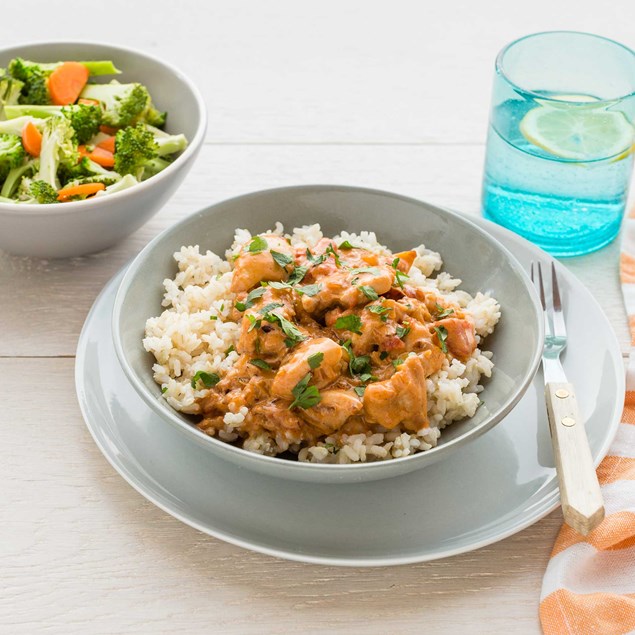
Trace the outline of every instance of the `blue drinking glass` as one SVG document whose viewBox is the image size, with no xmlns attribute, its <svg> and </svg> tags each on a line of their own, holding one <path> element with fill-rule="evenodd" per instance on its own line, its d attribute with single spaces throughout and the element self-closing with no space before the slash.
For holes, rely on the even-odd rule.
<svg viewBox="0 0 635 635">
<path fill-rule="evenodd" d="M 496 61 L 491 112 L 488 133 L 482 202 L 484 216 L 525 237 L 555 256 L 573 256 L 589 253 L 611 242 L 618 234 L 627 199 L 635 146 L 635 52 L 619 43 L 593 34 L 559 31 L 533 34 L 512 42 L 500 52 Z"/>
</svg>

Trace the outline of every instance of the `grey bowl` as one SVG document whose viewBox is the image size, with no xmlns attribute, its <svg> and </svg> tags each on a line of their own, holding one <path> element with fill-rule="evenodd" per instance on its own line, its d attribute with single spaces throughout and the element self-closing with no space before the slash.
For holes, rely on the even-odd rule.
<svg viewBox="0 0 635 635">
<path fill-rule="evenodd" d="M 11 58 L 18 56 L 37 61 L 48 62 L 77 59 L 112 59 L 122 73 L 116 76 L 117 81 L 139 81 L 147 86 L 157 107 L 168 112 L 166 130 L 171 133 L 184 133 L 189 141 L 188 148 L 164 171 L 137 186 L 121 192 L 85 201 L 48 205 L 0 204 L 0 248 L 15 254 L 51 258 L 77 256 L 102 250 L 111 246 L 136 230 L 157 213 L 181 183 L 192 166 L 204 140 L 207 122 L 205 105 L 199 91 L 186 76 L 170 65 L 146 54 L 126 48 L 102 44 L 75 42 L 49 42 L 17 46 L 0 50 L 0 67 L 4 67 Z M 111 81 L 109 75 L 103 81 Z"/>
<path fill-rule="evenodd" d="M 499 242 L 461 216 L 414 199 L 376 190 L 337 186 L 300 186 L 263 191 L 228 200 L 199 211 L 169 228 L 144 248 L 127 269 L 118 291 L 113 312 L 113 336 L 117 355 L 128 378 L 139 394 L 157 415 L 197 441 L 210 452 L 210 459 L 223 458 L 243 467 L 274 476 L 312 482 L 359 482 L 396 476 L 428 465 L 461 448 L 500 422 L 521 398 L 536 373 L 540 360 L 544 336 L 542 313 L 535 290 L 520 264 Z M 195 245 L 222 254 L 232 242 L 234 229 L 241 226 L 260 233 L 281 220 L 287 230 L 300 225 L 319 222 L 325 235 L 334 235 L 343 230 L 352 232 L 364 229 L 375 231 L 380 241 L 396 252 L 423 243 L 442 254 L 445 269 L 463 280 L 463 288 L 470 292 L 490 291 L 501 303 L 502 318 L 494 335 L 487 340 L 487 348 L 494 352 L 495 369 L 482 394 L 484 404 L 473 418 L 455 423 L 444 430 L 438 446 L 426 452 L 378 463 L 343 465 L 308 464 L 254 454 L 207 436 L 195 428 L 191 420 L 168 406 L 152 376 L 153 357 L 143 349 L 142 340 L 146 319 L 161 312 L 162 281 L 175 275 L 176 268 L 171 255 L 183 245 Z"/>
</svg>

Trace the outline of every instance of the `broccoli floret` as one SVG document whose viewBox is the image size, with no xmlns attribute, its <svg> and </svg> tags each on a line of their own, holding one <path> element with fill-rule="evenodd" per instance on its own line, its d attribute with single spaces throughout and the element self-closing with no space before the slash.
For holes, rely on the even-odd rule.
<svg viewBox="0 0 635 635">
<path fill-rule="evenodd" d="M 40 180 L 35 180 L 30 183 L 29 190 L 32 196 L 38 203 L 43 204 L 58 203 L 58 192 L 47 182 Z"/>
<path fill-rule="evenodd" d="M 187 147 L 188 143 L 186 137 L 182 134 L 177 134 L 179 135 L 155 136 L 155 141 L 157 144 L 157 151 L 159 156 L 164 156 L 174 154 L 182 151 Z"/>
<path fill-rule="evenodd" d="M 24 126 L 31 121 L 41 132 L 44 120 L 28 116 L 23 117 L 19 117 L 3 121 L 0 121 L 0 134 L 11 134 L 21 136 Z"/>
<path fill-rule="evenodd" d="M 127 174 L 131 174 L 141 181 L 146 164 L 158 156 L 157 145 L 153 134 L 142 123 L 135 126 L 126 128 L 117 132 L 115 143 L 115 170 L 123 175 Z"/>
<path fill-rule="evenodd" d="M 47 76 L 54 70 L 56 64 L 39 64 L 25 60 L 21 58 L 15 58 L 9 62 L 8 70 L 11 76 L 19 80 L 24 84 L 21 91 L 19 102 L 25 104 L 46 104 L 50 103 L 50 96 L 47 88 L 46 81 Z"/>
<path fill-rule="evenodd" d="M 97 193 L 96 196 L 101 196 L 105 194 L 109 194 L 118 192 L 129 188 L 133 186 L 138 184 L 139 182 L 133 175 L 127 174 L 115 183 L 111 185 L 107 185 L 106 189 L 102 191 Z"/>
<path fill-rule="evenodd" d="M 23 177 L 32 176 L 39 168 L 39 160 L 35 159 L 26 162 L 18 167 L 11 169 L 6 177 L 4 183 L 0 192 L 0 196 L 8 198 L 13 197 Z"/>
<path fill-rule="evenodd" d="M 0 179 L 5 179 L 11 169 L 16 168 L 21 165 L 25 157 L 25 153 L 20 136 L 13 134 L 0 134 Z"/>
<path fill-rule="evenodd" d="M 85 144 L 98 133 L 102 118 L 102 112 L 100 106 L 79 104 L 75 106 L 62 108 L 62 112 L 70 121 L 75 133 L 75 137 L 78 144 Z"/>
<path fill-rule="evenodd" d="M 0 69 L 0 118 L 4 117 L 3 111 L 6 106 L 17 104 L 21 94 L 21 91 L 24 85 L 21 81 L 5 74 L 5 69 Z"/>
<path fill-rule="evenodd" d="M 103 123 L 110 126 L 119 128 L 133 125 L 140 120 L 151 104 L 150 96 L 146 88 L 138 83 L 121 84 L 115 81 L 107 84 L 88 84 L 81 93 L 81 98 L 98 100 L 104 108 L 103 117 Z"/>
<path fill-rule="evenodd" d="M 40 166 L 37 178 L 46 182 L 56 189 L 60 189 L 60 182 L 57 173 L 61 163 L 72 165 L 76 164 L 78 160 L 78 154 L 73 143 L 74 131 L 68 119 L 64 117 L 50 117 L 44 121 L 42 129 L 42 144 L 40 154 Z"/>
<path fill-rule="evenodd" d="M 64 187 L 72 183 L 101 182 L 108 186 L 122 179 L 121 175 L 114 171 L 106 169 L 84 156 L 79 161 L 74 163 L 68 162 L 61 162 L 58 171 L 58 176 Z"/>
<path fill-rule="evenodd" d="M 162 112 L 158 110 L 150 102 L 150 106 L 146 110 L 141 119 L 146 123 L 159 128 L 164 126 L 166 121 L 167 116 L 167 112 Z"/>
<path fill-rule="evenodd" d="M 23 82 L 19 103 L 26 104 L 49 104 L 51 100 L 47 85 L 47 77 L 64 62 L 46 63 L 37 63 L 19 58 L 15 58 L 9 62 L 8 73 L 14 78 Z M 79 62 L 88 68 L 91 76 L 110 74 L 116 74 L 120 72 L 111 61 L 103 60 Z"/>
</svg>

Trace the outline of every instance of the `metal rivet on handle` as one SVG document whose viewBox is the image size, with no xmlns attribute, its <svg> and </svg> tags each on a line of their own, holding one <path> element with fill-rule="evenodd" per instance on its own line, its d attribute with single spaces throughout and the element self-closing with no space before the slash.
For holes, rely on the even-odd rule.
<svg viewBox="0 0 635 635">
<path fill-rule="evenodd" d="M 569 392 L 565 389 L 561 388 L 556 391 L 555 394 L 558 398 L 563 399 L 569 397 Z"/>
<path fill-rule="evenodd" d="M 570 417 L 563 417 L 561 420 L 562 425 L 567 426 L 565 427 L 570 427 L 574 426 L 576 422 L 574 418 Z"/>
</svg>

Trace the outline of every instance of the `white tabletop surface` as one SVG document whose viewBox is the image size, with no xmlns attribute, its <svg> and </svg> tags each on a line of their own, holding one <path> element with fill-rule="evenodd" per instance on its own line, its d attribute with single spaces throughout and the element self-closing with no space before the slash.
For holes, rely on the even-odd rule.
<svg viewBox="0 0 635 635">
<path fill-rule="evenodd" d="M 2 5 L 3 46 L 50 38 L 104 41 L 140 48 L 175 63 L 195 80 L 206 97 L 210 121 L 207 142 L 192 172 L 166 207 L 137 233 L 106 253 L 64 261 L 43 261 L 0 254 L 0 512 L 0 633 L 366 633 L 537 633 L 539 585 L 561 519 L 559 511 L 513 537 L 472 553 L 426 564 L 380 569 L 344 569 L 285 562 L 228 545 L 183 525 L 144 500 L 115 473 L 96 448 L 83 424 L 75 395 L 73 377 L 76 342 L 87 311 L 104 283 L 158 232 L 203 205 L 252 190 L 301 183 L 354 184 L 391 190 L 477 215 L 493 59 L 507 41 L 530 32 L 555 29 L 593 31 L 635 46 L 635 2 L 614 0 L 608 6 L 589 0 L 537 0 L 519 5 L 505 1 L 379 2 L 337 0 L 256 2 L 113 0 L 104 4 L 73 0 L 63 3 L 23 0 Z M 602 303 L 626 353 L 629 341 L 619 290 L 616 242 L 595 255 L 565 261 Z"/>
</svg>

